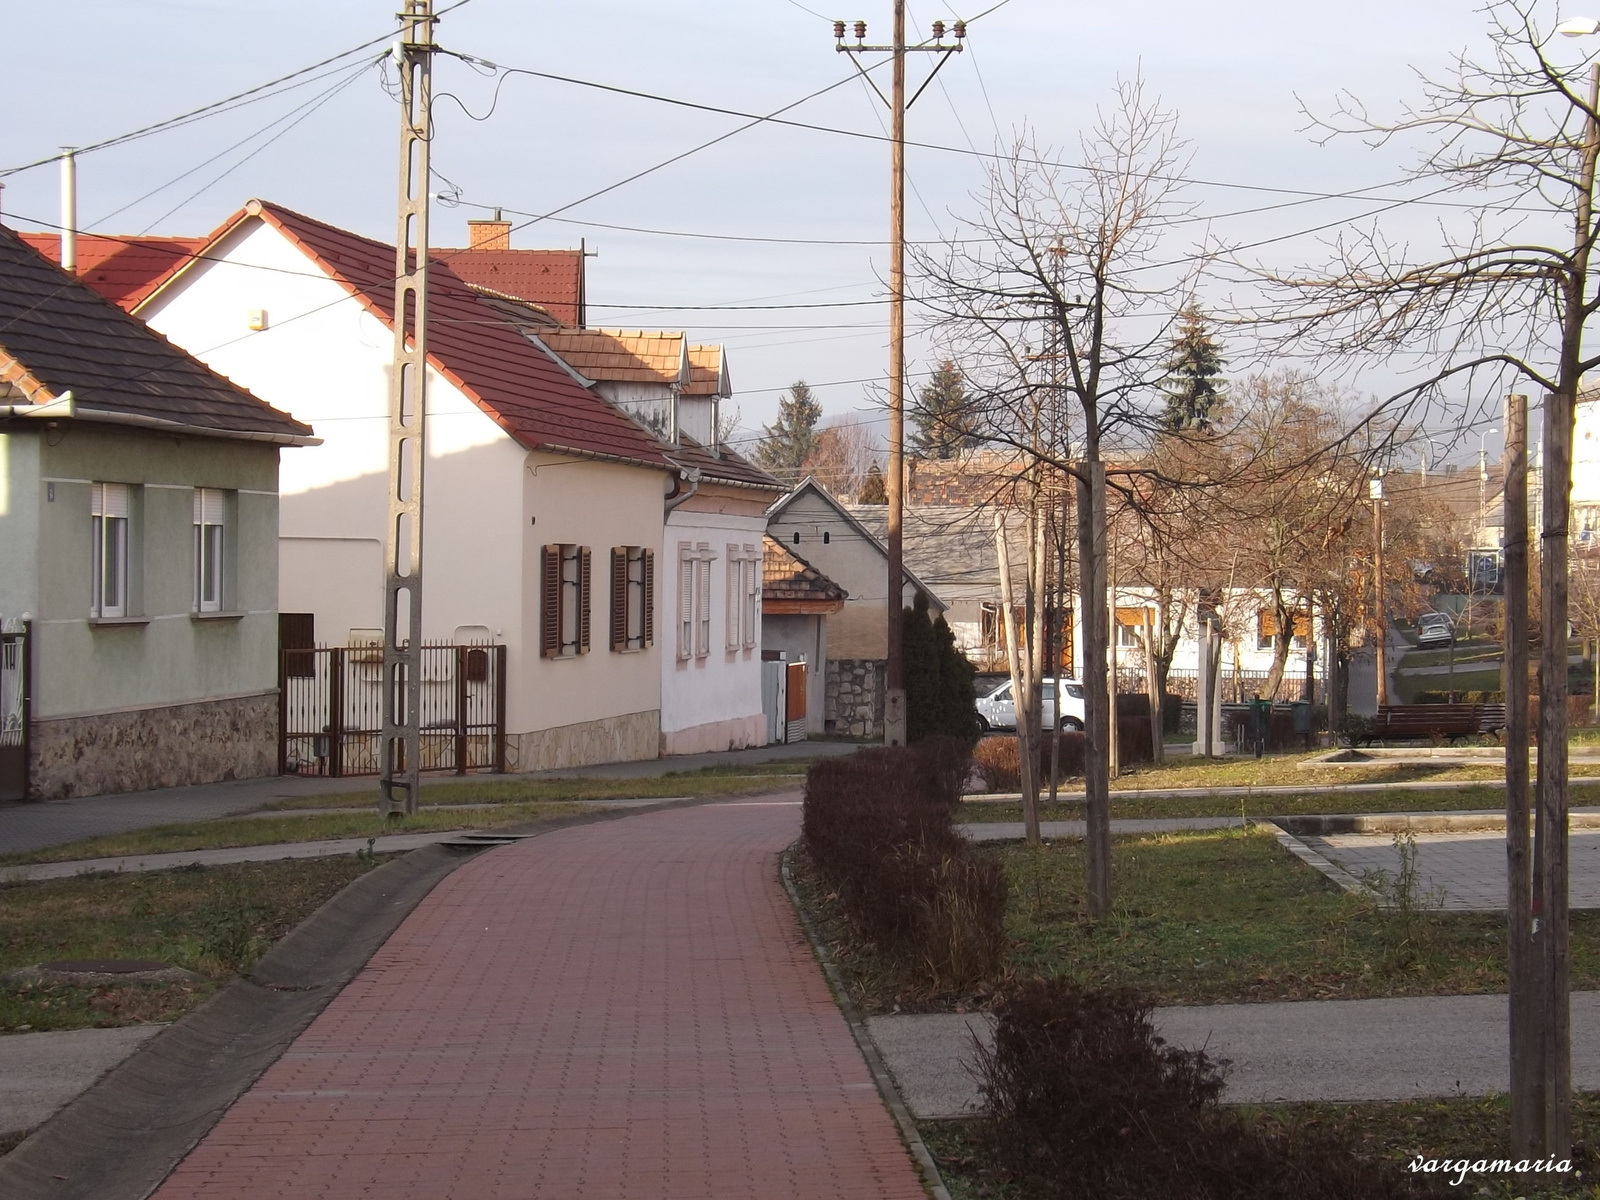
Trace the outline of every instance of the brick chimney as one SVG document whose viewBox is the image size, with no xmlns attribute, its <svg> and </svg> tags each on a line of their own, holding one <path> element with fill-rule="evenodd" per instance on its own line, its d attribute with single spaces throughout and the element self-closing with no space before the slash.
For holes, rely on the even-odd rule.
<svg viewBox="0 0 1600 1200">
<path fill-rule="evenodd" d="M 469 250 L 511 250 L 510 242 L 511 222 L 502 219 L 500 209 L 496 208 L 492 219 L 468 220 Z"/>
</svg>

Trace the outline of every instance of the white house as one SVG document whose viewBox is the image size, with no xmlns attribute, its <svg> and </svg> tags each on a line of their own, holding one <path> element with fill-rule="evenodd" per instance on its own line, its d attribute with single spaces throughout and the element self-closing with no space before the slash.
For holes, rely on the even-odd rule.
<svg viewBox="0 0 1600 1200">
<path fill-rule="evenodd" d="M 504 647 L 507 766 L 524 770 L 658 756 L 662 745 L 662 654 L 674 654 L 670 609 L 656 584 L 663 544 L 666 497 L 683 492 L 682 470 L 647 432 L 603 399 L 449 265 L 470 251 L 441 252 L 430 275 L 428 442 L 422 602 L 425 640 Z M 212 234 L 200 255 L 175 270 L 134 310 L 153 327 L 239 384 L 324 431 L 324 445 L 284 456 L 281 478 L 281 608 L 314 624 L 314 640 L 336 646 L 369 646 L 380 629 L 386 511 L 389 372 L 392 358 L 393 248 L 268 203 L 253 200 Z"/>
<path fill-rule="evenodd" d="M 0 227 L 0 630 L 10 635 L 0 647 L 0 799 L 19 799 L 15 767 L 24 767 L 26 794 L 42 800 L 272 775 L 278 768 L 278 470 L 280 449 L 312 445 L 311 429 L 202 365 Z M 31 706 L 21 684 L 32 661 Z M 16 639 L 25 622 L 29 641 Z"/>
</svg>

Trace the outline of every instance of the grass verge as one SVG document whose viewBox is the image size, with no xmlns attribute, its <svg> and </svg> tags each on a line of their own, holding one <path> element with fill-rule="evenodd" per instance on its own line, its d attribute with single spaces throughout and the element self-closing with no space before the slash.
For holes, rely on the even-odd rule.
<svg viewBox="0 0 1600 1200">
<path fill-rule="evenodd" d="M 163 825 L 123 833 L 106 835 L 0 857 L 0 865 L 18 865 L 347 838 L 464 829 L 488 829 L 587 810 L 574 803 L 511 803 L 488 810 L 420 811 L 416 817 L 384 819 L 371 810 L 268 817 L 239 817 Z"/>
<path fill-rule="evenodd" d="M 1504 788 L 1466 785 L 1454 789 L 1303 793 L 1294 795 L 1192 796 L 1185 797 L 1111 796 L 1110 809 L 1111 819 L 1139 819 L 1223 816 L 1261 818 L 1274 816 L 1331 813 L 1426 812 L 1504 810 Z M 963 803 L 956 820 L 971 823 L 1021 822 L 1021 803 L 974 800 Z M 1083 801 L 1056 804 L 1040 803 L 1041 820 L 1083 820 L 1085 809 Z M 1586 803 L 1584 791 L 1575 796 L 1575 804 Z M 1600 803 L 1600 789 L 1596 789 L 1592 799 Z"/>
<path fill-rule="evenodd" d="M 1509 1105 L 1503 1096 L 1384 1103 L 1239 1106 L 1241 1117 L 1268 1132 L 1291 1136 L 1302 1130 L 1344 1134 L 1375 1158 L 1404 1168 L 1416 1156 L 1480 1159 L 1504 1156 L 1509 1140 Z M 954 1200 L 1029 1200 L 1025 1192 L 987 1166 L 980 1120 L 921 1122 L 918 1130 L 934 1157 Z M 1595 1181 L 1595 1136 L 1600 1127 L 1600 1092 L 1574 1096 L 1575 1168 L 1583 1174 L 1536 1191 L 1505 1177 L 1471 1176 L 1461 1188 L 1440 1187 L 1442 1193 L 1510 1200 L 1514 1197 L 1600 1197 Z"/>
<path fill-rule="evenodd" d="M 385 856 L 350 855 L 333 858 L 186 868 L 164 872 L 91 876 L 0 886 L 0 973 L 49 961 L 69 959 L 152 959 L 185 968 L 204 977 L 200 982 L 76 986 L 0 980 L 0 1033 L 131 1025 L 174 1020 L 252 964 L 272 944 L 284 936 L 351 881 L 385 860 Z"/>
</svg>

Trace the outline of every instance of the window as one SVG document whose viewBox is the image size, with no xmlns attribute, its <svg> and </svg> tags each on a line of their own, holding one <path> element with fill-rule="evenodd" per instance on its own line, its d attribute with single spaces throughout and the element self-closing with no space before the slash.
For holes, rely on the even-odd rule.
<svg viewBox="0 0 1600 1200">
<path fill-rule="evenodd" d="M 610 643 L 612 651 L 621 652 L 647 648 L 654 643 L 654 553 L 646 547 L 613 547 L 611 554 L 611 610 Z"/>
<path fill-rule="evenodd" d="M 542 604 L 541 621 L 541 657 L 569 657 L 587 653 L 591 644 L 591 551 L 589 547 L 572 544 L 548 544 L 543 547 L 541 579 Z"/>
<path fill-rule="evenodd" d="M 1258 614 L 1258 650 L 1274 650 L 1279 632 L 1279 626 L 1274 611 L 1264 608 Z M 1309 614 L 1302 611 L 1294 614 L 1292 619 L 1293 631 L 1291 647 L 1297 649 L 1304 649 L 1310 632 L 1311 622 Z"/>
<path fill-rule="evenodd" d="M 709 655 L 711 642 L 711 565 L 715 558 L 708 543 L 680 542 L 679 547 L 678 600 L 678 659 L 683 660 Z"/>
<path fill-rule="evenodd" d="M 128 484 L 96 483 L 91 486 L 92 510 L 92 589 L 91 616 L 99 618 L 125 617 L 127 612 L 130 501 Z"/>
<path fill-rule="evenodd" d="M 761 561 L 754 545 L 727 544 L 728 563 L 726 581 L 726 648 L 731 651 L 752 649 L 759 644 Z"/>
<path fill-rule="evenodd" d="M 219 489 L 197 488 L 193 494 L 193 518 L 194 610 L 198 612 L 216 612 L 222 609 L 222 580 L 223 574 L 225 493 Z"/>
<path fill-rule="evenodd" d="M 1149 610 L 1141 607 L 1120 607 L 1116 608 L 1117 644 L 1119 648 L 1134 649 L 1142 649 L 1144 645 L 1144 633 L 1146 617 Z"/>
</svg>

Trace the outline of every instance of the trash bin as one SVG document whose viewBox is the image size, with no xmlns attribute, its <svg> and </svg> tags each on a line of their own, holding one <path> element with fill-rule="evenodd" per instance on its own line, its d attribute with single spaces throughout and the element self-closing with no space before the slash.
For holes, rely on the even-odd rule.
<svg viewBox="0 0 1600 1200">
<path fill-rule="evenodd" d="M 1270 730 L 1271 700 L 1256 696 L 1249 703 L 1247 714 L 1247 740 L 1256 758 L 1263 757 Z"/>
<path fill-rule="evenodd" d="M 1306 750 L 1310 749 L 1312 737 L 1314 732 L 1313 727 L 1312 705 L 1304 700 L 1291 703 L 1292 730 L 1294 734 L 1303 737 Z"/>
</svg>

